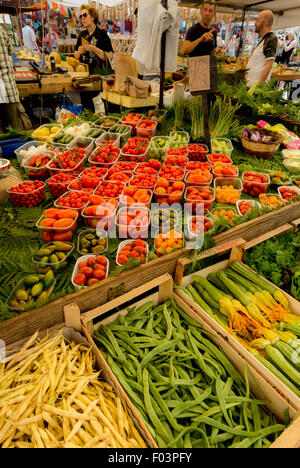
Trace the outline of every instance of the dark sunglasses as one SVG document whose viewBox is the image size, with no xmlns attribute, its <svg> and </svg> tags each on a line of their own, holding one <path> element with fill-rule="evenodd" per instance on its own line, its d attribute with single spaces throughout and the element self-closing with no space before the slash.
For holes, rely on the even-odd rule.
<svg viewBox="0 0 300 468">
<path fill-rule="evenodd" d="M 85 18 L 89 15 L 86 13 L 85 13 L 81 15 L 80 14 L 79 19 Z"/>
</svg>

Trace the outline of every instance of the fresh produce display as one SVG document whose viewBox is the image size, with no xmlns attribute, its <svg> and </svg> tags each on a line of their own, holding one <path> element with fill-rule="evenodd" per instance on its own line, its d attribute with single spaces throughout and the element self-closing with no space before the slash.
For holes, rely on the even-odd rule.
<svg viewBox="0 0 300 468">
<path fill-rule="evenodd" d="M 183 233 L 174 229 L 169 230 L 171 231 L 165 231 L 158 234 L 155 240 L 155 247 L 157 256 L 162 256 L 173 252 L 184 247 L 184 240 Z"/>
<path fill-rule="evenodd" d="M 18 284 L 7 300 L 7 305 L 10 309 L 15 310 L 19 312 L 29 310 L 33 308 L 46 302 L 52 291 L 55 283 L 55 279 L 53 271 L 49 270 L 46 274 L 40 275 L 31 275 L 26 277 L 18 283 Z"/>
<path fill-rule="evenodd" d="M 72 207 L 72 209 L 49 208 L 44 211 L 40 219 L 37 221 L 36 226 L 40 231 L 42 238 L 44 242 L 61 241 L 70 241 L 73 237 L 73 235 L 77 227 L 78 217 L 78 211 Z"/>
<path fill-rule="evenodd" d="M 167 155 L 164 161 L 164 165 L 169 165 L 182 167 L 186 167 L 188 160 L 186 156 L 182 156 L 179 154 L 177 155 L 173 153 L 176 152 L 182 152 L 182 149 L 176 150 L 170 149 L 167 151 Z"/>
<path fill-rule="evenodd" d="M 62 144 L 67 145 L 72 142 L 73 139 L 77 137 L 87 137 L 95 139 L 99 137 L 103 132 L 103 130 L 94 126 L 92 123 L 85 122 L 83 123 L 73 124 L 66 128 L 61 132 L 60 132 L 53 138 L 52 142 L 56 144 Z"/>
<path fill-rule="evenodd" d="M 33 143 L 28 146 L 25 150 L 24 144 L 21 148 L 18 149 L 18 154 L 20 158 L 22 161 L 30 158 L 31 157 L 42 154 L 43 152 L 47 151 L 47 143 L 35 142 L 36 143 L 31 142 Z"/>
<path fill-rule="evenodd" d="M 67 192 L 63 195 L 57 200 L 56 200 L 54 204 L 56 207 L 69 208 L 75 209 L 79 212 L 81 212 L 84 207 L 89 200 L 89 198 L 88 193 L 87 193 L 83 191 L 81 192 L 77 191 L 73 192 L 69 191 L 70 192 Z"/>
<path fill-rule="evenodd" d="M 230 140 L 219 138 L 215 138 L 211 140 L 212 153 L 213 152 L 223 152 L 227 154 L 228 154 L 228 152 L 232 151 L 232 145 L 230 141 Z"/>
<path fill-rule="evenodd" d="M 120 135 L 120 142 L 121 146 L 125 145 L 125 144 L 130 136 L 131 134 L 131 127 L 127 125 L 129 124 L 124 125 L 120 124 L 121 125 L 116 125 L 110 128 L 109 131 L 111 133 L 115 133 Z"/>
<path fill-rule="evenodd" d="M 40 273 L 47 273 L 50 269 L 56 270 L 60 270 L 65 268 L 68 264 L 69 259 L 70 255 L 74 249 L 74 245 L 69 242 L 61 242 L 55 241 L 46 244 L 39 249 L 33 257 L 33 261 L 37 266 L 37 271 Z"/>
<path fill-rule="evenodd" d="M 167 166 L 163 166 L 159 172 L 158 177 L 160 178 L 164 178 L 170 180 L 177 180 L 181 181 L 184 180 L 185 174 L 185 169 L 179 166 L 165 165 Z"/>
<path fill-rule="evenodd" d="M 119 161 L 112 166 L 108 171 L 108 176 L 110 176 L 115 172 L 123 172 L 131 174 L 135 171 L 137 167 L 137 163 L 133 162 L 121 161 Z"/>
<path fill-rule="evenodd" d="M 271 238 L 246 251 L 244 258 L 244 262 L 253 270 L 273 283 L 300 301 L 300 277 L 299 272 L 300 252 L 299 248 L 300 244 L 300 233 L 294 233 L 289 231 L 283 235 Z"/>
<path fill-rule="evenodd" d="M 63 173 L 57 173 L 51 177 L 47 180 L 47 184 L 51 197 L 55 199 L 60 197 L 62 195 L 68 191 L 68 188 L 69 184 L 77 178 L 77 174 Z"/>
<path fill-rule="evenodd" d="M 118 252 L 116 259 L 117 263 L 121 266 L 127 264 L 130 259 L 137 259 L 140 264 L 145 263 L 147 259 L 147 252 L 148 248 L 146 242 L 140 239 L 136 239 L 132 241 L 124 241 L 124 243 L 121 243 Z"/>
<path fill-rule="evenodd" d="M 143 163 L 139 163 L 136 168 L 135 171 L 136 174 L 154 174 L 154 175 L 158 174 L 159 170 L 161 169 L 162 165 L 158 160 L 154 159 L 149 159 L 147 162 Z"/>
<path fill-rule="evenodd" d="M 189 161 L 196 161 L 203 162 L 207 161 L 207 155 L 209 151 L 207 146 L 203 145 L 195 144 L 190 144 L 188 147 L 188 155 Z"/>
<path fill-rule="evenodd" d="M 144 137 L 150 139 L 155 136 L 156 133 L 157 123 L 150 119 L 144 119 L 143 118 L 136 128 L 137 136 L 140 137 Z"/>
<path fill-rule="evenodd" d="M 137 204 L 141 204 L 147 206 L 149 209 L 152 197 L 152 191 L 148 189 L 141 189 L 130 185 L 124 188 L 123 194 L 120 200 L 120 206 L 124 206 L 122 205 L 128 206 Z"/>
<path fill-rule="evenodd" d="M 191 216 L 188 220 L 188 228 L 190 236 L 190 237 L 202 235 L 211 229 L 213 225 L 213 223 L 211 219 L 207 217 L 197 216 Z"/>
<path fill-rule="evenodd" d="M 172 181 L 165 178 L 159 178 L 156 183 L 154 191 L 155 199 L 158 204 L 162 204 L 166 203 L 171 206 L 173 203 L 178 203 L 182 200 L 184 192 L 185 186 L 184 182 L 180 181 Z"/>
<path fill-rule="evenodd" d="M 228 221 L 228 222 L 233 224 L 234 222 L 234 220 L 237 215 L 236 210 L 232 208 L 217 208 L 213 210 L 212 209 L 212 214 L 217 220 L 221 220 L 223 218 Z M 243 208 L 240 208 L 241 212 L 242 212 Z M 246 210 L 243 214 L 245 214 Z"/>
<path fill-rule="evenodd" d="M 240 198 L 241 193 L 242 189 L 242 184 L 240 179 L 220 178 L 214 179 L 215 194 L 217 203 L 231 204 L 235 205 Z"/>
<path fill-rule="evenodd" d="M 149 139 L 142 137 L 136 137 L 132 138 L 129 138 L 127 143 L 122 147 L 122 161 L 147 162 L 147 153 L 149 146 Z"/>
<path fill-rule="evenodd" d="M 94 229 L 107 231 L 107 230 L 111 229 L 114 224 L 118 207 L 118 200 L 114 198 L 105 198 L 101 196 L 92 194 L 89 198 L 90 198 L 90 202 L 86 205 L 81 214 L 84 221 L 86 225 Z"/>
<path fill-rule="evenodd" d="M 227 165 L 220 161 L 213 163 L 212 173 L 213 172 L 213 177 L 217 178 L 230 177 L 228 178 L 237 177 L 239 173 L 238 167 L 234 165 Z"/>
<path fill-rule="evenodd" d="M 7 402 L 2 413 L 0 446 L 4 448 L 147 448 L 124 404 L 110 384 L 101 379 L 101 372 L 95 368 L 96 360 L 90 349 L 83 344 L 64 338 L 63 332 L 60 331 L 37 340 L 37 333 L 29 338 L 23 347 L 12 355 L 7 362 L 0 365 L 1 377 L 0 390 Z M 43 368 L 43 375 L 39 370 Z"/>
<path fill-rule="evenodd" d="M 189 147 L 188 146 L 189 140 L 189 134 L 186 132 L 178 132 L 174 131 L 170 133 L 170 145 L 171 147 L 176 149 L 184 147 L 185 148 Z"/>
<path fill-rule="evenodd" d="M 280 186 L 285 185 L 289 185 L 291 184 L 291 180 L 290 179 L 285 172 L 281 171 L 270 171 L 268 174 L 270 178 L 270 183 L 274 185 L 278 185 Z"/>
<path fill-rule="evenodd" d="M 192 171 L 196 169 L 200 169 L 204 171 L 207 170 L 211 171 L 212 169 L 212 167 L 209 162 L 203 162 L 193 161 L 189 161 L 186 166 L 186 172 L 188 172 Z"/>
<path fill-rule="evenodd" d="M 119 199 L 123 192 L 125 187 L 125 183 L 118 181 L 112 181 L 104 180 L 102 181 L 101 181 L 96 191 L 95 190 L 95 195 L 99 195 L 104 198 L 107 199 L 114 198 Z"/>
<path fill-rule="evenodd" d="M 300 190 L 296 188 L 289 187 L 283 186 L 284 187 L 279 187 L 278 190 L 279 195 L 281 196 L 283 200 L 293 202 L 295 197 L 299 197 L 300 195 Z"/>
<path fill-rule="evenodd" d="M 104 116 L 96 121 L 96 125 L 100 127 L 102 129 L 107 130 L 116 125 L 119 119 L 117 118 L 110 117 L 106 117 Z"/>
<path fill-rule="evenodd" d="M 130 181 L 131 177 L 131 174 L 127 174 L 123 172 L 114 172 L 114 173 L 109 176 L 108 176 L 107 180 L 112 181 L 118 181 L 122 182 L 126 184 Z"/>
<path fill-rule="evenodd" d="M 134 113 L 130 112 L 123 117 L 121 121 L 123 125 L 131 126 L 134 130 L 140 122 L 143 116 L 142 114 L 138 113 Z"/>
<path fill-rule="evenodd" d="M 50 171 L 50 176 L 59 173 L 57 172 L 74 173 L 80 173 L 83 169 L 84 165 L 85 153 L 85 148 L 74 147 L 73 149 L 67 150 L 60 153 L 53 159 L 48 163 L 48 167 Z"/>
<path fill-rule="evenodd" d="M 176 228 L 179 224 L 178 215 L 177 211 L 173 210 L 165 209 L 159 209 L 159 210 L 152 212 L 151 222 L 153 227 L 154 227 L 160 231 L 158 232 L 164 232 L 167 230 L 169 233 L 170 229 L 172 229 Z"/>
<path fill-rule="evenodd" d="M 55 124 L 46 124 L 33 131 L 32 135 L 33 139 L 49 142 L 51 142 L 55 135 L 61 130 L 62 126 Z"/>
<path fill-rule="evenodd" d="M 196 169 L 192 171 L 187 173 L 185 181 L 186 181 L 187 186 L 208 186 L 211 184 L 213 177 L 210 171 L 206 170 L 198 169 Z"/>
<path fill-rule="evenodd" d="M 246 372 L 243 379 L 238 373 L 222 350 L 215 345 L 199 323 L 188 316 L 171 300 L 155 307 L 151 301 L 129 310 L 127 315 L 121 316 L 110 325 L 102 325 L 93 335 L 95 342 L 156 440 L 159 448 L 211 448 L 268 447 L 285 428 L 285 424 L 279 424 L 261 401 L 256 399 L 250 391 Z M 235 410 L 230 410 L 232 404 Z"/>
<path fill-rule="evenodd" d="M 267 192 L 270 182 L 269 175 L 261 174 L 248 171 L 243 173 L 242 177 L 243 185 L 243 192 L 250 195 L 252 197 L 257 197 L 261 194 L 263 194 Z"/>
<path fill-rule="evenodd" d="M 240 213 L 243 216 L 250 211 L 258 210 L 260 206 L 261 205 L 252 200 L 240 200 L 237 202 L 237 206 Z"/>
<path fill-rule="evenodd" d="M 176 148 L 172 147 L 166 150 L 166 159 L 168 159 L 172 156 L 174 160 L 176 156 L 176 158 L 182 161 L 185 161 L 185 164 L 179 164 L 180 166 L 182 165 L 186 165 L 187 160 L 188 150 L 186 146 L 182 146 L 184 147 L 178 147 Z"/>
<path fill-rule="evenodd" d="M 128 206 L 130 207 L 121 208 L 118 213 L 116 223 L 118 229 L 119 239 L 134 238 L 147 238 L 150 221 L 149 210 L 145 207 Z"/>
<path fill-rule="evenodd" d="M 300 384 L 298 338 L 300 334 L 300 316 L 292 313 L 289 302 L 285 295 L 273 285 L 239 262 L 233 261 L 229 268 L 215 272 L 209 273 L 207 279 L 198 275 L 193 276 L 194 283 L 186 289 L 186 293 L 211 316 L 243 345 L 263 364 L 291 390 L 300 397 Z"/>
<path fill-rule="evenodd" d="M 101 167 L 109 168 L 115 163 L 118 161 L 120 153 L 120 149 L 118 148 L 113 144 L 105 144 L 105 145 L 97 147 L 93 152 L 90 157 L 89 160 L 92 165 L 96 164 Z"/>
<path fill-rule="evenodd" d="M 159 137 L 161 136 L 156 136 L 151 139 L 150 144 L 148 156 L 151 158 L 162 159 L 169 148 L 170 144 L 170 140 L 169 137 L 165 136 Z"/>
<path fill-rule="evenodd" d="M 86 185 L 85 180 L 85 178 L 82 179 L 82 177 L 79 177 L 77 178 L 69 184 L 68 189 L 68 191 L 79 191 L 83 192 L 92 193 L 95 189 L 95 187 L 92 187 L 89 182 L 88 185 Z M 99 183 L 99 181 L 97 178 L 97 183 L 96 188 Z M 90 180 L 90 178 L 87 179 Z"/>
<path fill-rule="evenodd" d="M 85 169 L 84 170 L 80 175 L 81 178 L 83 178 L 83 182 L 86 186 L 90 185 L 90 186 L 95 188 L 102 179 L 106 178 L 106 177 L 108 173 L 106 169 L 101 167 L 93 166 L 92 166 Z"/>
<path fill-rule="evenodd" d="M 101 255 L 95 255 L 91 256 L 85 255 L 87 256 L 80 257 L 77 262 L 73 274 L 72 281 L 74 285 L 82 287 L 86 287 L 91 286 L 105 279 L 107 276 L 109 264 L 108 260 L 105 256 Z"/>
<path fill-rule="evenodd" d="M 142 174 L 135 174 L 133 178 L 130 181 L 130 185 L 136 187 L 140 188 L 153 189 L 156 183 L 157 179 L 157 175 L 155 174 L 150 174 L 144 173 Z"/>
<path fill-rule="evenodd" d="M 16 186 L 12 187 L 8 191 L 10 197 L 11 203 L 15 206 L 25 207 L 30 208 L 39 204 L 45 199 L 45 183 L 41 181 L 35 180 L 33 181 L 27 181 L 20 183 Z"/>
<path fill-rule="evenodd" d="M 259 195 L 259 199 L 261 204 L 266 207 L 273 209 L 278 209 L 283 207 L 284 205 L 284 201 L 281 201 L 283 200 L 279 198 L 279 195 L 272 195 L 263 193 Z"/>
<path fill-rule="evenodd" d="M 22 272 L 34 273 L 37 267 L 32 258 L 45 242 L 73 242 L 77 250 L 70 258 L 73 262 L 78 255 L 78 239 L 85 228 L 109 230 L 117 227 L 116 221 L 119 210 L 137 204 L 139 208 L 151 208 L 151 203 L 159 203 L 161 208 L 177 203 L 182 215 L 185 203 L 189 203 L 188 212 L 194 216 L 204 214 L 214 220 L 214 228 L 206 232 L 205 245 L 209 246 L 214 236 L 268 212 L 267 206 L 256 204 L 253 210 L 246 210 L 248 202 L 253 206 L 254 199 L 259 200 L 257 195 L 251 200 L 251 194 L 243 193 L 242 177 L 245 172 L 261 173 L 271 178 L 266 195 L 273 196 L 286 203 L 277 191 L 286 184 L 293 190 L 297 187 L 297 175 L 284 168 L 284 162 L 292 158 L 286 158 L 286 152 L 296 151 L 289 149 L 276 153 L 272 160 L 260 160 L 241 151 L 240 142 L 241 130 L 231 126 L 230 136 L 226 134 L 213 135 L 212 131 L 210 149 L 188 134 L 190 114 L 185 110 L 181 128 L 174 125 L 172 110 L 159 130 L 159 135 L 141 142 L 147 151 L 142 155 L 129 154 L 129 162 L 124 151 L 129 137 L 132 154 L 139 138 L 130 138 L 132 127 L 116 123 L 96 140 L 82 136 L 76 138 L 64 149 L 52 142 L 40 141 L 28 142 L 20 148 L 27 152 L 25 161 L 49 153 L 53 158 L 46 166 L 56 161 L 58 167 L 49 168 L 50 175 L 40 193 L 45 192 L 40 203 L 28 205 L 31 209 L 13 206 L 9 198 L 4 205 L 4 210 L 0 217 L 1 239 L 0 244 L 1 274 L 4 278 L 4 286 L 0 293 L 0 320 L 8 316 L 5 301 L 19 280 Z M 112 141 L 114 146 L 120 146 L 120 158 L 106 167 L 86 160 L 92 153 L 94 147 L 104 147 L 104 141 Z M 57 202 L 68 198 L 71 192 L 79 194 L 71 196 L 73 205 L 64 208 L 78 212 L 78 218 L 71 224 L 72 217 L 62 221 L 62 227 L 53 228 L 54 223 L 61 220 L 43 214 L 47 209 L 63 209 Z M 238 214 L 231 218 L 230 214 L 234 209 L 235 196 L 231 205 L 214 197 L 217 179 L 226 180 L 240 195 L 236 208 Z M 53 297 L 58 298 L 73 291 L 70 275 L 72 264 L 54 272 L 60 276 Z M 99 128 L 99 115 L 85 111 L 77 120 L 73 118 L 68 121 L 69 128 L 81 126 L 85 121 L 92 128 Z M 116 262 L 116 253 L 121 240 L 118 236 L 109 243 L 108 253 L 113 275 Z M 146 239 L 149 246 L 149 261 L 156 258 L 154 239 Z M 230 160 L 211 162 L 206 158 L 215 153 L 217 160 L 224 153 Z M 16 149 L 16 154 L 26 184 L 29 176 L 23 170 L 20 154 Z M 224 151 L 215 148 L 213 140 L 224 141 Z M 277 131 L 286 133 L 284 138 L 297 138 L 278 125 Z M 197 186 L 197 180 L 204 175 L 206 187 Z M 179 222 L 179 230 L 187 226 L 186 218 L 183 223 Z M 29 198 L 21 194 L 19 198 L 21 204 Z M 128 262 L 125 269 L 134 268 L 134 262 Z M 251 128 L 243 117 L 241 125 Z M 230 138 L 237 143 L 233 152 Z M 152 158 L 151 148 L 159 153 Z M 81 205 L 83 193 L 88 196 Z M 45 127 L 49 130 L 56 125 L 50 124 Z M 62 125 L 55 126 L 62 134 Z M 121 115 L 111 120 L 123 120 Z M 235 173 L 230 178 L 231 173 L 231 169 L 235 167 Z M 262 120 L 257 126 L 266 126 Z M 228 210 L 228 215 L 224 214 L 221 210 Z M 94 254 L 90 250 L 82 254 Z M 151 227 L 155 227 L 150 216 Z M 16 164 L 12 158 L 12 167 Z M 37 145 L 42 149 L 37 152 Z M 200 153 L 193 155 L 193 150 Z M 96 190 L 99 184 L 100 193 Z M 297 202 L 298 196 L 292 199 Z"/>
<path fill-rule="evenodd" d="M 215 192 L 213 188 L 191 187 L 191 186 L 186 188 L 185 196 L 185 200 L 188 205 L 187 207 L 189 212 L 191 212 L 194 214 L 201 214 L 196 212 L 203 207 L 205 213 L 206 212 L 211 209 L 213 203 L 215 199 Z"/>
<path fill-rule="evenodd" d="M 36 180 L 46 180 L 49 174 L 48 168 L 45 166 L 50 162 L 54 155 L 45 153 L 44 155 L 40 153 L 30 158 L 23 161 L 23 167 L 29 179 Z"/>
<path fill-rule="evenodd" d="M 232 159 L 226 154 L 220 153 L 212 153 L 207 156 L 208 161 L 213 165 L 217 162 L 222 162 L 224 166 L 225 165 L 232 165 L 233 163 Z"/>
<path fill-rule="evenodd" d="M 104 252 L 107 248 L 108 244 L 107 236 L 103 234 L 103 232 L 96 230 L 92 230 L 88 230 L 82 231 L 78 237 L 78 244 L 77 248 L 78 252 L 82 255 L 89 254 L 100 254 Z"/>
</svg>

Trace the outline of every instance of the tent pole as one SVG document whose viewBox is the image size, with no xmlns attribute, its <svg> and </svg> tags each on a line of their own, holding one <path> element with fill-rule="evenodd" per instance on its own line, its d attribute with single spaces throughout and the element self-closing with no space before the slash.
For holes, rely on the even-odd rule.
<svg viewBox="0 0 300 468">
<path fill-rule="evenodd" d="M 165 70 L 165 64 L 166 44 L 166 39 L 167 31 L 164 31 L 162 35 L 161 46 L 161 53 L 160 74 L 160 89 L 159 104 L 159 108 L 163 108 L 163 96 L 164 90 Z M 162 6 L 166 9 L 168 9 L 168 0 L 162 0 Z"/>
</svg>

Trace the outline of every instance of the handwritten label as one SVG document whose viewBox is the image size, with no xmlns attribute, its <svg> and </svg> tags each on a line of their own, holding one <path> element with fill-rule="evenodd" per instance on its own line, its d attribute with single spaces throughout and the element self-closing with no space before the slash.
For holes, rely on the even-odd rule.
<svg viewBox="0 0 300 468">
<path fill-rule="evenodd" d="M 217 246 L 214 248 L 208 249 L 198 254 L 198 259 L 209 256 L 212 256 L 233 248 L 239 245 L 241 241 L 237 240 L 218 246 Z"/>
<path fill-rule="evenodd" d="M 189 84 L 189 89 L 191 93 L 193 92 L 208 91 L 211 89 L 210 68 L 210 56 L 202 56 L 196 57 L 189 58 L 188 64 Z"/>
</svg>

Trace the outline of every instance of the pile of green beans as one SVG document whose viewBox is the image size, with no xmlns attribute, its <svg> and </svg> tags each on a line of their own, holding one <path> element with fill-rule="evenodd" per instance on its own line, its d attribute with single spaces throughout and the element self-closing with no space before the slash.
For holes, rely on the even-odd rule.
<svg viewBox="0 0 300 468">
<path fill-rule="evenodd" d="M 200 324 L 185 314 L 174 301 L 171 300 L 156 307 L 149 301 L 141 307 L 128 309 L 128 316 L 120 315 L 116 321 L 107 326 L 101 326 L 94 334 L 94 340 L 142 418 L 160 448 L 268 448 L 285 428 L 289 421 L 280 425 L 266 407 L 265 402 L 258 400 L 251 394 L 247 377 L 247 366 L 243 379 L 223 352 L 211 340 L 209 334 L 202 329 Z"/>
</svg>

